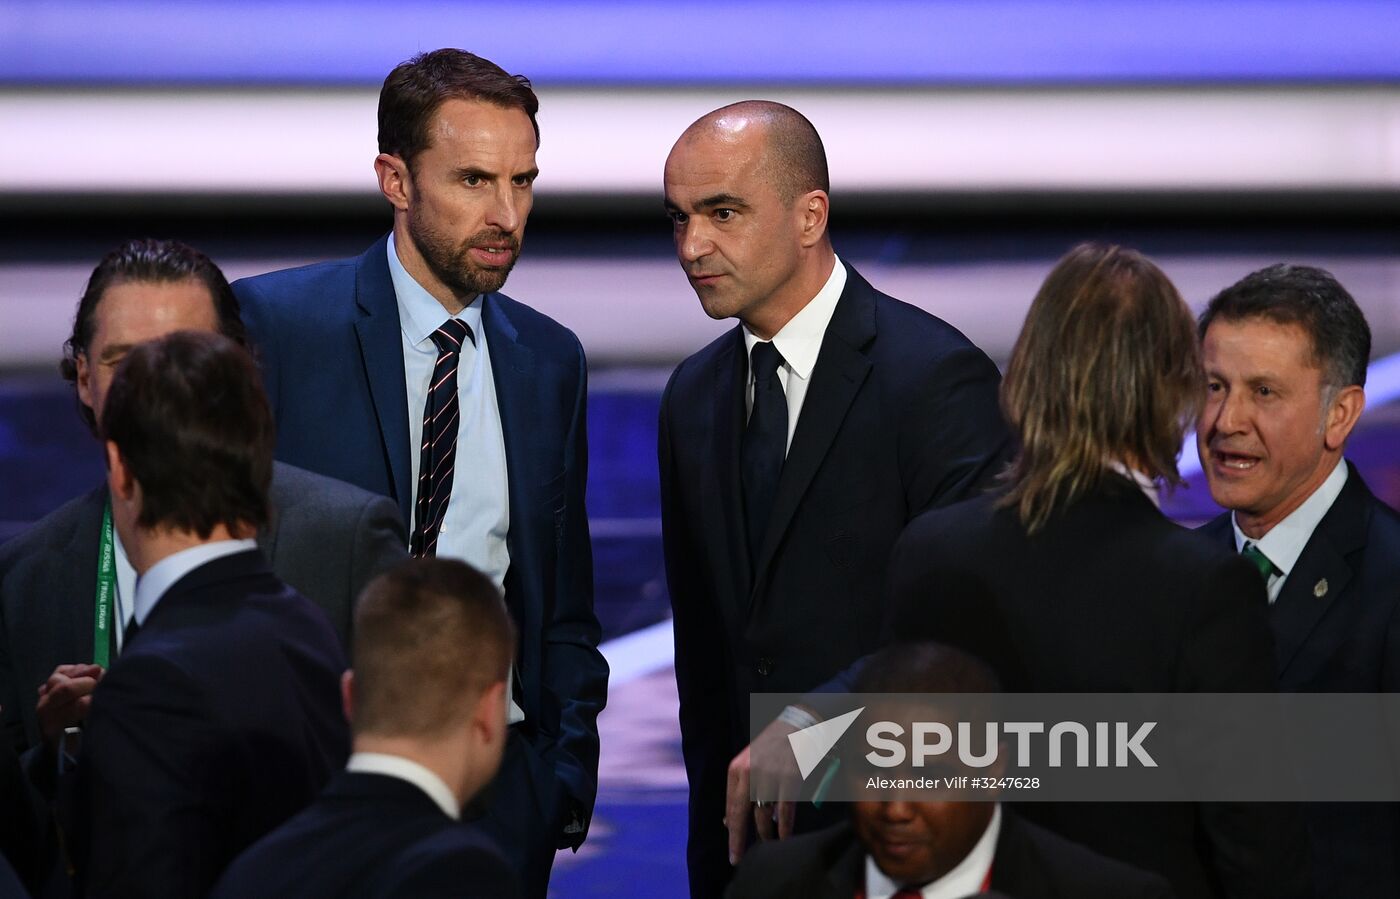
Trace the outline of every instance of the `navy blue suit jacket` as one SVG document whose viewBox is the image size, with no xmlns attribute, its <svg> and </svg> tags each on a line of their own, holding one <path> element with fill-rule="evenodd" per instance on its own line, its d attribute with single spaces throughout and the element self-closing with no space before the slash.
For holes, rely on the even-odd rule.
<svg viewBox="0 0 1400 899">
<path fill-rule="evenodd" d="M 450 819 L 420 788 L 400 779 L 377 774 L 340 772 L 311 805 L 249 849 L 231 866 L 211 896 L 215 899 L 359 899 L 478 897 L 485 899 L 509 899 L 519 894 L 517 878 L 491 839 Z"/>
<path fill-rule="evenodd" d="M 575 335 L 549 318 L 499 293 L 483 297 L 483 326 L 490 351 L 508 467 L 510 568 L 505 581 L 505 601 L 521 633 L 517 660 L 527 751 L 537 756 L 528 767 L 552 772 L 554 780 L 533 785 L 553 844 L 578 846 L 585 832 L 562 833 L 574 810 L 586 824 L 595 799 L 598 752 L 596 717 L 606 699 L 607 665 L 597 649 L 601 631 L 593 609 L 592 555 L 584 500 L 587 474 L 585 358 Z M 260 357 L 265 385 L 277 419 L 279 459 L 395 498 L 406 522 L 414 495 L 410 480 L 409 416 L 422 413 L 408 408 L 398 307 L 387 262 L 387 237 L 359 257 L 242 279 L 233 286 Z M 517 796 L 506 811 L 517 816 L 526 808 Z"/>
<path fill-rule="evenodd" d="M 185 575 L 164 595 L 95 691 L 78 766 L 75 801 L 68 823 L 86 894 L 107 897 L 195 896 L 205 894 L 237 854 L 309 803 L 347 758 L 350 738 L 340 705 L 339 679 L 347 663 L 326 615 L 274 576 L 259 551 L 249 551 L 213 560 Z"/>
<path fill-rule="evenodd" d="M 744 429 L 747 357 L 741 328 L 735 328 L 678 366 L 662 398 L 659 445 L 666 566 L 674 619 L 681 730 L 690 790 L 689 857 L 692 895 L 719 894 L 728 876 L 724 805 L 727 764 L 748 742 L 750 692 L 805 692 L 879 646 L 887 555 L 906 523 L 921 511 L 965 498 L 989 482 L 1006 458 L 1010 441 L 997 404 L 998 372 L 993 363 L 952 326 L 920 310 L 878 292 L 849 266 L 847 283 L 826 331 L 782 473 L 760 558 L 748 558 L 740 481 L 740 441 Z"/>
<path fill-rule="evenodd" d="M 1400 515 L 1373 495 L 1353 465 L 1343 491 L 1317 526 L 1268 613 L 1274 634 L 1279 690 L 1295 692 L 1400 692 Z M 1400 807 L 1393 803 L 1321 804 L 1304 805 L 1312 856 L 1313 875 L 1317 896 L 1400 896 Z M 1233 551 L 1236 545 L 1228 512 L 1201 527 L 1201 532 Z M 1324 578 L 1328 588 L 1320 598 L 1314 592 Z"/>
</svg>

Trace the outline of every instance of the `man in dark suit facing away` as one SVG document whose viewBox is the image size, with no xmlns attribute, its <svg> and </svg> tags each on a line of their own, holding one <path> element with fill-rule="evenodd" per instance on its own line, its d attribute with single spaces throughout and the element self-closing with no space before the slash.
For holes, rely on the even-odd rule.
<svg viewBox="0 0 1400 899">
<path fill-rule="evenodd" d="M 213 894 L 220 899 L 359 899 L 475 897 L 505 899 L 519 894 L 518 878 L 489 837 L 458 824 L 462 809 L 497 772 L 505 742 L 507 681 L 515 633 L 497 590 L 487 577 L 458 560 L 426 559 L 409 561 L 371 582 L 358 608 L 352 670 L 343 677 L 344 702 L 354 736 L 350 761 L 312 805 L 256 844 L 232 865 Z"/>
<path fill-rule="evenodd" d="M 374 162 L 381 192 L 393 210 L 393 230 L 358 257 L 256 276 L 236 283 L 277 418 L 278 458 L 395 499 L 409 528 L 414 555 L 458 558 L 471 564 L 496 582 L 519 629 L 505 761 L 482 826 L 495 837 L 526 877 L 525 895 L 543 899 L 556 849 L 582 845 L 595 800 L 598 756 L 597 716 L 606 699 L 607 664 L 597 648 L 601 632 L 593 607 L 592 554 L 585 505 L 587 475 L 586 364 L 582 347 L 569 329 L 500 292 L 520 250 L 537 177 L 538 101 L 528 81 L 462 49 L 438 49 L 397 66 L 384 81 L 379 106 L 379 153 Z"/>
<path fill-rule="evenodd" d="M 1206 404 L 1197 429 L 1199 453 L 1213 499 L 1229 510 L 1201 529 L 1219 545 L 1239 553 L 1256 565 L 1268 589 L 1279 689 L 1300 692 L 1400 692 L 1400 516 L 1373 495 L 1354 466 L 1344 458 L 1345 444 L 1363 409 L 1371 336 L 1365 317 L 1349 293 L 1328 273 L 1315 267 L 1280 264 L 1252 273 L 1214 298 L 1199 320 L 1208 384 Z M 1307 804 L 1304 809 L 1312 853 L 1314 896 L 1400 896 L 1400 807 L 1393 803 Z"/>
<path fill-rule="evenodd" d="M 993 890 L 1023 899 L 1162 899 L 1173 895 L 1164 879 L 1100 855 L 1029 822 L 995 801 L 971 801 L 954 798 L 911 801 L 869 789 L 868 796 L 850 804 L 851 820 L 819 832 L 758 846 L 746 856 L 727 895 L 732 899 L 854 899 L 916 899 L 923 896 L 958 899 Z M 872 720 L 896 721 L 909 727 L 937 712 L 901 695 L 930 694 L 970 696 L 1000 692 L 997 678 L 987 665 L 965 652 L 933 642 L 893 644 L 868 659 L 855 679 L 854 691 L 864 694 L 891 694 L 872 710 Z M 911 769 L 897 776 L 918 777 L 924 769 Z"/>
<path fill-rule="evenodd" d="M 96 897 L 203 896 L 236 854 L 308 804 L 347 756 L 349 738 L 338 695 L 345 657 L 325 613 L 274 575 L 252 536 L 267 517 L 274 428 L 253 360 L 244 350 L 219 335 L 180 331 L 133 348 L 117 368 L 99 419 L 108 462 L 112 520 L 139 575 L 125 650 L 96 688 L 64 822 L 83 892 Z"/>
<path fill-rule="evenodd" d="M 882 610 L 881 587 L 888 551 L 904 525 L 920 511 L 970 496 L 996 475 L 1009 441 L 997 407 L 998 371 L 987 357 L 949 324 L 875 290 L 854 268 L 836 258 L 828 232 L 828 178 L 824 148 L 814 128 L 798 111 L 773 102 L 749 101 L 710 112 L 688 128 L 671 151 L 663 177 L 677 255 L 707 314 L 741 324 L 679 365 L 662 398 L 659 445 L 664 543 L 674 620 L 681 727 L 690 791 L 688 862 L 693 896 L 716 896 L 729 878 L 729 860 L 742 853 L 751 824 L 770 832 L 774 821 L 747 801 L 748 694 L 758 691 L 803 691 L 816 686 L 877 646 Z M 726 786 L 732 773 L 731 795 L 726 836 Z"/>
<path fill-rule="evenodd" d="M 47 515 L 26 532 L 0 546 L 0 730 L 21 756 L 26 775 L 46 794 L 50 793 L 57 741 L 66 728 L 82 725 L 93 688 L 122 648 L 122 631 L 131 618 L 136 576 L 119 535 L 104 517 L 109 495 L 105 483 Z M 74 384 L 79 414 L 94 431 L 116 366 L 135 345 L 181 329 L 216 332 L 245 347 L 246 339 L 237 301 L 221 271 L 204 253 L 176 241 L 142 239 L 127 241 L 105 256 L 94 269 L 79 303 L 61 369 Z M 269 517 L 256 536 L 275 573 L 326 610 L 343 642 L 348 638 L 353 600 L 371 577 L 408 555 L 403 527 L 393 503 L 354 486 L 275 462 L 269 494 Z"/>
</svg>

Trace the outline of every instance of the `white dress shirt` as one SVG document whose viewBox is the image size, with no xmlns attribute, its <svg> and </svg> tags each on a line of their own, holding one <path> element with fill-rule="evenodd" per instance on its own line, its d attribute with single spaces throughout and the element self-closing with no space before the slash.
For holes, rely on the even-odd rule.
<svg viewBox="0 0 1400 899">
<path fill-rule="evenodd" d="M 115 581 L 114 600 L 118 625 L 115 632 L 117 652 L 120 653 L 124 640 L 124 632 L 134 614 L 134 600 L 137 575 L 127 555 L 117 529 L 112 527 L 116 577 Z"/>
<path fill-rule="evenodd" d="M 784 325 L 771 341 L 783 358 L 777 374 L 785 394 L 788 413 L 787 447 L 790 447 L 804 400 L 826 331 L 846 282 L 848 272 L 838 257 L 830 276 L 816 296 Z M 751 360 L 753 347 L 761 341 L 745 325 L 743 329 L 746 351 Z M 746 408 L 752 412 L 754 379 L 751 364 L 747 375 Z"/>
<path fill-rule="evenodd" d="M 1156 482 L 1144 473 L 1135 469 L 1130 468 L 1118 460 L 1110 460 L 1109 465 L 1110 469 L 1133 481 L 1154 506 L 1160 508 L 1160 495 Z"/>
<path fill-rule="evenodd" d="M 963 860 L 945 875 L 923 886 L 919 891 L 923 899 L 965 899 L 979 893 L 992 868 L 996 846 L 1000 831 L 1002 813 L 997 802 L 990 822 L 982 836 Z M 893 881 L 880 869 L 871 856 L 867 855 L 865 870 L 865 899 L 890 899 L 902 887 Z"/>
<path fill-rule="evenodd" d="M 172 554 L 159 561 L 136 579 L 133 606 L 133 616 L 139 627 L 143 626 L 151 613 L 165 593 L 181 579 L 192 571 L 213 560 L 238 553 L 257 549 L 256 539 L 242 539 L 238 540 L 223 540 L 200 544 Z"/>
<path fill-rule="evenodd" d="M 396 778 L 412 784 L 424 792 L 450 819 L 460 819 L 460 805 L 456 797 L 447 785 L 437 774 L 421 764 L 399 756 L 379 753 L 355 752 L 350 756 L 345 770 L 352 772 L 377 774 Z"/>
<path fill-rule="evenodd" d="M 1241 531 L 1232 512 L 1231 518 L 1237 552 L 1242 551 L 1246 543 L 1252 542 L 1281 574 L 1270 574 L 1268 581 L 1268 597 L 1271 604 L 1277 599 L 1288 575 L 1294 567 L 1316 528 L 1342 492 L 1348 477 L 1348 469 L 1344 458 L 1336 466 L 1323 483 L 1296 509 L 1258 540 L 1251 540 Z"/>
<path fill-rule="evenodd" d="M 510 522 L 507 461 L 488 343 L 483 329 L 481 296 L 454 316 L 449 316 L 441 304 L 406 271 L 397 255 L 393 234 L 388 238 L 387 257 L 398 306 L 405 369 L 410 455 L 410 484 L 416 495 L 421 458 L 423 415 L 438 351 L 430 336 L 450 317 L 459 319 L 471 328 L 473 338 L 460 347 L 457 376 L 459 419 L 451 492 L 437 542 L 437 557 L 461 559 L 483 573 L 503 592 L 510 561 L 507 539 Z M 523 721 L 523 712 L 513 699 L 513 682 L 508 712 L 509 723 Z M 409 534 L 415 527 L 416 502 L 410 501 Z"/>
</svg>

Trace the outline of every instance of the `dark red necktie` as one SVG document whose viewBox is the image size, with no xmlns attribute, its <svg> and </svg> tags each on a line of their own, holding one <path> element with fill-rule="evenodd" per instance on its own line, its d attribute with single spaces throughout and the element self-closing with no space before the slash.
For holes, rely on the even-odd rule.
<svg viewBox="0 0 1400 899">
<path fill-rule="evenodd" d="M 415 528 L 411 540 L 411 553 L 415 558 L 435 555 L 439 533 L 450 497 L 459 424 L 458 369 L 461 347 L 465 340 L 475 341 L 470 326 L 456 319 L 449 319 L 430 336 L 439 351 L 425 402 L 415 514 Z"/>
</svg>

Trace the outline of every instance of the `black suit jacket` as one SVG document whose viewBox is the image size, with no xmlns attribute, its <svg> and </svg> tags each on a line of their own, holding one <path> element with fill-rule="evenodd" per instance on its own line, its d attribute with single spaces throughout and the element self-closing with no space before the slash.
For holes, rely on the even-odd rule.
<svg viewBox="0 0 1400 899">
<path fill-rule="evenodd" d="M 86 894 L 107 897 L 193 896 L 206 894 L 228 863 L 249 845 L 307 805 L 348 757 L 349 736 L 340 705 L 339 680 L 347 662 L 324 613 L 275 577 L 258 551 L 247 551 L 213 560 L 188 573 L 166 592 L 96 690 L 77 769 L 72 815 L 65 822 Z"/>
<path fill-rule="evenodd" d="M 891 639 L 939 641 L 961 647 L 992 664 L 1007 692 L 1267 692 L 1275 690 L 1264 591 L 1256 571 L 1245 562 L 1163 517 L 1135 484 L 1111 474 L 1104 483 L 1067 508 L 1057 511 L 1041 531 L 1029 538 L 1014 508 L 999 508 L 993 495 L 923 515 L 911 524 L 892 553 L 890 575 L 894 612 L 888 624 Z M 1305 881 L 1301 823 L 1294 807 L 1169 803 L 1026 803 L 1020 810 L 1030 818 L 1096 851 L 1168 877 L 1181 897 L 1248 896 L 1271 899 L 1294 894 Z"/>
<path fill-rule="evenodd" d="M 108 491 L 104 485 L 64 505 L 0 548 L 0 721 L 6 739 L 22 754 L 26 769 L 39 786 L 48 787 L 51 777 L 39 751 L 41 740 L 36 714 L 36 691 L 58 665 L 91 661 L 99 533 Z M 258 534 L 259 544 L 277 576 L 317 603 L 326 612 L 342 641 L 348 640 L 355 597 L 372 577 L 408 556 L 403 526 L 391 501 L 345 483 L 277 462 L 270 490 L 271 520 Z"/>
<path fill-rule="evenodd" d="M 592 557 L 585 503 L 587 475 L 586 366 L 583 351 L 573 333 L 546 316 L 497 292 L 482 298 L 482 317 L 499 409 L 508 470 L 510 568 L 504 583 L 505 601 L 520 631 L 517 665 L 526 739 L 507 748 L 529 754 L 524 764 L 506 769 L 530 772 L 531 781 L 511 784 L 499 780 L 492 812 L 502 836 L 518 831 L 531 844 L 528 853 L 514 835 L 501 843 L 533 871 L 547 869 L 556 846 L 581 844 L 596 794 L 598 747 L 596 717 L 606 700 L 607 665 L 597 648 L 601 631 L 593 609 Z M 278 458 L 395 499 L 406 522 L 414 496 L 410 475 L 409 416 L 422 413 L 408 408 L 398 306 L 388 265 L 386 236 L 361 256 L 243 279 L 233 285 L 255 344 L 278 429 Z M 575 813 L 584 827 L 567 833 L 563 830 Z"/>
<path fill-rule="evenodd" d="M 519 895 L 518 879 L 491 839 L 452 820 L 417 786 L 380 774 L 340 772 L 312 804 L 245 852 L 227 871 L 212 895 L 216 899 L 361 899 L 477 897 L 484 899 L 506 899 Z"/>
<path fill-rule="evenodd" d="M 847 283 L 827 329 L 779 482 L 772 518 L 758 559 L 748 558 L 740 483 L 740 442 L 745 423 L 746 354 L 741 327 L 729 332 L 678 366 L 662 399 L 659 438 L 664 544 L 674 623 L 683 748 L 690 787 L 689 860 L 693 895 L 719 894 L 728 875 L 723 810 L 727 764 L 748 741 L 748 696 L 751 692 L 803 691 L 816 686 L 876 647 L 883 612 L 882 587 L 889 548 L 910 518 L 922 510 L 966 497 L 990 480 L 1005 458 L 1009 441 L 997 404 L 998 372 L 990 360 L 955 329 L 929 314 L 879 293 L 849 266 Z"/>
<path fill-rule="evenodd" d="M 1317 526 L 1268 613 L 1275 637 L 1277 671 L 1280 690 L 1303 692 L 1400 692 L 1400 515 L 1373 495 L 1353 465 L 1342 492 Z M 1317 896 L 1400 896 L 1400 807 L 1391 802 L 1305 805 Z M 1202 527 L 1201 532 L 1222 548 L 1236 550 L 1231 519 L 1227 512 Z M 1321 598 L 1315 595 L 1315 588 L 1324 579 L 1329 587 Z"/>
<path fill-rule="evenodd" d="M 1001 829 L 996 845 L 992 868 L 991 889 L 1017 899 L 1166 899 L 1174 895 L 1164 879 L 1104 857 L 1022 819 L 1004 808 Z M 746 854 L 727 895 L 731 899 L 853 899 L 865 886 L 865 850 L 851 824 L 846 823 L 814 833 L 795 837 L 785 841 L 760 844 Z"/>
</svg>

